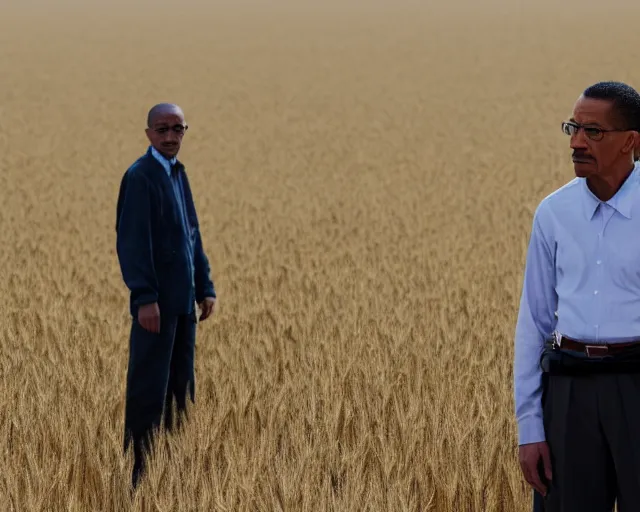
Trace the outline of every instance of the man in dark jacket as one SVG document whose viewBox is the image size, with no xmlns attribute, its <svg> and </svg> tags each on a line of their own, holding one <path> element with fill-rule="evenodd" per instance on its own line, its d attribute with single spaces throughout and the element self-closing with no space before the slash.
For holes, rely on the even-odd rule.
<svg viewBox="0 0 640 512">
<path fill-rule="evenodd" d="M 175 104 L 158 104 L 148 114 L 146 134 L 151 144 L 146 152 L 127 170 L 122 179 L 117 204 L 117 252 L 123 279 L 130 292 L 129 308 L 132 318 L 125 412 L 125 454 L 132 441 L 135 460 L 131 482 L 135 488 L 144 470 L 144 458 L 151 445 L 153 430 L 159 428 L 164 414 L 164 427 L 169 431 L 173 426 L 172 410 L 174 398 L 180 416 L 185 413 L 187 394 L 194 403 L 195 374 L 194 369 L 196 324 L 198 320 L 195 304 L 200 305 L 200 320 L 206 320 L 214 311 L 216 297 L 208 260 L 203 250 L 197 215 L 184 165 L 176 159 L 187 127 L 182 110 Z"/>
</svg>

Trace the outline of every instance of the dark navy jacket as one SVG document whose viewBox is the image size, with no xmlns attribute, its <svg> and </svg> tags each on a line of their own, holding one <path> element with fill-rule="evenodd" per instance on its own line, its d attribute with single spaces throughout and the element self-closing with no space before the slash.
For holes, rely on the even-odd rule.
<svg viewBox="0 0 640 512">
<path fill-rule="evenodd" d="M 139 158 L 125 173 L 121 182 L 117 204 L 116 228 L 117 238 L 117 252 L 123 279 L 130 291 L 130 313 L 136 319 L 138 306 L 158 301 L 161 315 L 189 314 L 193 311 L 194 301 L 200 302 L 206 297 L 216 297 L 208 260 L 203 250 L 197 215 L 188 179 L 182 164 L 177 162 L 177 177 L 183 190 L 188 224 L 184 225 L 171 180 L 162 165 L 152 154 L 150 147 L 146 154 Z"/>
</svg>

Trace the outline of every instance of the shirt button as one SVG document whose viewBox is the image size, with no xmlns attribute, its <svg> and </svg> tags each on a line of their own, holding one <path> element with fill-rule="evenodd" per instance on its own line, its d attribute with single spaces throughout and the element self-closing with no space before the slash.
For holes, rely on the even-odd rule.
<svg viewBox="0 0 640 512">
<path fill-rule="evenodd" d="M 598 294 L 598 290 L 595 290 L 594 293 L 594 295 L 597 295 Z"/>
<path fill-rule="evenodd" d="M 597 260 L 597 262 L 596 262 L 599 266 L 601 264 L 601 260 Z"/>
</svg>

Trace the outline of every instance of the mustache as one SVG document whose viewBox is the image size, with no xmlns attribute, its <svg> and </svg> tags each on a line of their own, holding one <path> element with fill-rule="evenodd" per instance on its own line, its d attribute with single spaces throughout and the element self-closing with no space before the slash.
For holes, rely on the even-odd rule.
<svg viewBox="0 0 640 512">
<path fill-rule="evenodd" d="M 576 150 L 574 150 L 572 154 L 572 158 L 580 160 L 594 160 L 594 158 L 586 153 L 582 151 Z"/>
<path fill-rule="evenodd" d="M 162 147 L 171 148 L 175 147 L 178 145 L 175 143 L 162 143 Z"/>
</svg>

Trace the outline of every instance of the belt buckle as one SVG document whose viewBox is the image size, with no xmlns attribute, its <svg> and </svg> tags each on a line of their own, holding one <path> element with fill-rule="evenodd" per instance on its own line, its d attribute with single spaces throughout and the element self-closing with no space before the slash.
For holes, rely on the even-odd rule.
<svg viewBox="0 0 640 512">
<path fill-rule="evenodd" d="M 584 347 L 588 358 L 597 357 L 598 354 L 602 356 L 606 355 L 608 352 L 608 346 L 604 345 L 588 345 Z"/>
<path fill-rule="evenodd" d="M 552 339 L 553 347 L 557 349 L 561 348 L 562 338 L 562 334 L 556 330 L 553 332 Z"/>
</svg>

